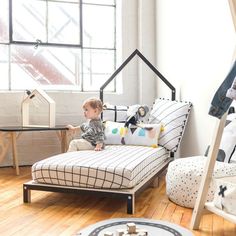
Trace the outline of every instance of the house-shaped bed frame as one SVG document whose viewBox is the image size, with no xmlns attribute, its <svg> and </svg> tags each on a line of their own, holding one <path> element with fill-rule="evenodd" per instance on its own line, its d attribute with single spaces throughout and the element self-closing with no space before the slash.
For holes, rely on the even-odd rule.
<svg viewBox="0 0 236 236">
<path fill-rule="evenodd" d="M 173 155 L 174 154 L 170 153 L 170 157 L 165 161 L 153 172 L 149 176 L 143 180 L 136 186 L 130 189 L 99 189 L 76 187 L 72 187 L 55 185 L 36 183 L 34 181 L 30 181 L 24 184 L 23 185 L 23 199 L 24 203 L 29 203 L 31 200 L 30 194 L 31 190 L 49 191 L 54 192 L 87 193 L 96 193 L 96 195 L 102 195 L 114 197 L 123 198 L 127 200 L 127 214 L 133 214 L 135 206 L 135 197 L 151 183 L 155 181 L 162 171 L 166 169 L 168 165 L 173 159 Z M 175 100 L 176 91 L 174 87 L 155 67 L 136 49 L 124 62 L 111 76 L 100 88 L 100 98 L 103 102 L 103 90 L 129 62 L 133 59 L 136 55 L 143 60 L 146 64 L 157 76 L 159 78 L 170 88 L 171 92 L 171 100 Z"/>
</svg>

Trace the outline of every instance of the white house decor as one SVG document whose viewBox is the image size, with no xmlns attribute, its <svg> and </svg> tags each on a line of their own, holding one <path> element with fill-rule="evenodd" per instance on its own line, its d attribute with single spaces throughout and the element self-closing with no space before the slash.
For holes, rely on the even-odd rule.
<svg viewBox="0 0 236 236">
<path fill-rule="evenodd" d="M 38 89 L 36 89 L 31 92 L 27 90 L 27 95 L 28 95 L 22 102 L 22 126 L 25 127 L 55 127 L 55 103 L 53 99 L 46 93 L 42 90 Z M 47 116 L 45 123 L 41 124 L 32 124 L 30 120 L 30 109 L 32 106 L 32 104 L 37 100 L 41 101 L 39 105 L 39 106 L 43 106 L 45 110 L 44 110 Z"/>
</svg>

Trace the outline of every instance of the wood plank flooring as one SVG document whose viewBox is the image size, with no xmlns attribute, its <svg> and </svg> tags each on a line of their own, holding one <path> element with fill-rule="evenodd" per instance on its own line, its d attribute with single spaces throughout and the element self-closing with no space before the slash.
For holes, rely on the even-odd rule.
<svg viewBox="0 0 236 236">
<path fill-rule="evenodd" d="M 0 168 L 0 236 L 22 235 L 26 236 L 31 235 L 35 236 L 40 235 L 54 236 L 59 235 L 65 236 L 74 235 L 82 228 L 99 221 L 111 218 L 130 217 L 141 217 L 159 220 L 165 220 L 182 226 L 188 228 L 191 219 L 192 209 L 184 208 L 177 205 L 169 201 L 165 193 L 165 179 L 162 175 L 159 187 L 155 188 L 149 187 L 140 195 L 136 199 L 136 213 L 133 215 L 126 215 L 126 203 L 122 200 L 110 198 L 102 198 L 95 195 L 80 195 L 60 193 L 52 193 L 36 191 L 32 191 L 32 203 L 28 204 L 24 204 L 22 198 L 22 184 L 31 180 L 30 167 L 20 167 L 20 176 L 16 176 L 14 168 Z M 236 226 L 220 217 L 213 214 L 207 214 L 202 217 L 199 231 L 191 231 L 197 236 L 236 236 Z"/>
</svg>

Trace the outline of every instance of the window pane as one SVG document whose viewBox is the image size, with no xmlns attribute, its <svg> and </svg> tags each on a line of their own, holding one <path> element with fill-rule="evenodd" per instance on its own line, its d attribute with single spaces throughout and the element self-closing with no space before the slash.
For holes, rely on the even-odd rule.
<svg viewBox="0 0 236 236">
<path fill-rule="evenodd" d="M 99 0 L 99 2 L 95 0 L 83 0 L 83 3 L 100 4 L 110 5 L 114 5 L 115 4 L 115 0 Z"/>
<path fill-rule="evenodd" d="M 115 26 L 115 13 L 116 9 L 114 0 L 85 0 L 82 9 L 80 9 L 81 0 L 11 0 L 13 12 L 12 17 L 13 41 L 18 41 L 31 43 L 39 40 L 45 44 L 40 44 L 36 47 L 30 45 L 14 44 L 10 46 L 11 50 L 10 61 L 11 64 L 10 81 L 8 80 L 4 86 L 13 89 L 33 89 L 39 86 L 43 89 L 60 90 L 71 90 L 98 91 L 100 87 L 110 76 L 114 72 L 115 66 Z M 8 38 L 8 24 L 5 28 L 5 34 L 0 20 L 0 44 L 3 37 Z M 1 0 L 5 4 L 0 6 L 3 10 L 8 23 L 8 0 Z M 115 87 L 114 80 L 105 90 L 114 91 Z M 83 24 L 83 45 L 80 45 L 81 34 L 80 27 L 81 23 Z M 50 45 L 44 46 L 48 43 L 63 44 L 61 47 L 56 46 L 52 47 Z M 4 64 L 1 59 L 1 66 L 6 66 L 5 70 L 8 74 L 8 63 Z M 65 47 L 70 44 L 81 46 L 81 48 Z M 83 21 L 80 22 L 80 13 L 83 9 Z"/>
<path fill-rule="evenodd" d="M 114 12 L 115 8 L 113 7 L 107 6 L 89 5 L 85 5 L 84 3 L 83 8 L 83 43 L 85 47 L 109 48 L 114 48 L 114 41 L 115 27 Z"/>
<path fill-rule="evenodd" d="M 39 39 L 43 42 L 46 42 L 46 3 L 45 1 L 29 0 L 12 0 L 12 6 L 13 28 L 13 40 L 16 41 L 29 41 L 34 42 L 37 40 L 35 39 Z"/>
<path fill-rule="evenodd" d="M 80 1 L 72 2 L 74 1 L 62 2 L 58 1 L 24 0 L 12 0 L 13 15 L 13 41 L 35 42 L 38 39 L 44 43 L 71 44 L 80 44 Z"/>
<path fill-rule="evenodd" d="M 110 76 L 114 71 L 114 50 L 83 50 L 83 82 L 84 91 L 87 91 L 94 90 L 98 91 L 99 89 Z M 114 82 L 111 82 L 111 85 L 107 89 L 115 91 L 114 90 Z"/>
<path fill-rule="evenodd" d="M 77 0 L 77 4 L 59 3 L 53 2 L 48 5 L 49 9 L 48 10 L 48 27 L 49 31 L 48 33 L 49 37 L 48 41 L 51 43 L 78 44 L 76 45 L 80 44 L 80 11 L 78 2 Z"/>
<path fill-rule="evenodd" d="M 9 15 L 8 0 L 1 0 L 1 6 L 0 23 L 0 43 L 8 43 L 9 41 Z"/>
<path fill-rule="evenodd" d="M 19 89 L 34 88 L 40 85 L 44 88 L 52 89 L 56 89 L 57 87 L 66 89 L 75 88 L 77 89 L 80 88 L 80 82 L 79 77 L 80 69 L 80 50 L 73 50 L 66 48 L 56 48 L 42 47 L 42 46 L 37 49 L 33 47 L 19 45 L 19 46 L 14 45 L 12 48 L 12 65 L 11 69 L 12 73 L 11 75 L 12 79 L 12 89 Z"/>
<path fill-rule="evenodd" d="M 9 62 L 9 58 L 8 47 L 10 46 L 0 44 L 0 68 L 1 74 L 0 85 L 0 89 L 3 90 L 8 90 L 9 88 L 9 83 L 8 85 L 9 77 L 9 65 L 8 60 Z"/>
</svg>

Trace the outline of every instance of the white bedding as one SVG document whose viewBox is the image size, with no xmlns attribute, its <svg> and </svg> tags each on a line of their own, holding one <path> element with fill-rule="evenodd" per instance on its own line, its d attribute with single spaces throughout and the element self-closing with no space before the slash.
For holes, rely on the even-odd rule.
<svg viewBox="0 0 236 236">
<path fill-rule="evenodd" d="M 51 157 L 35 163 L 32 167 L 32 176 L 34 181 L 40 183 L 68 186 L 92 188 L 103 188 L 114 189 L 131 188 L 143 180 L 148 175 L 157 169 L 159 165 L 163 163 L 169 156 L 169 152 L 163 147 L 156 148 L 139 146 L 117 145 L 109 145 L 102 151 L 88 151 L 70 152 L 57 155 Z"/>
</svg>

